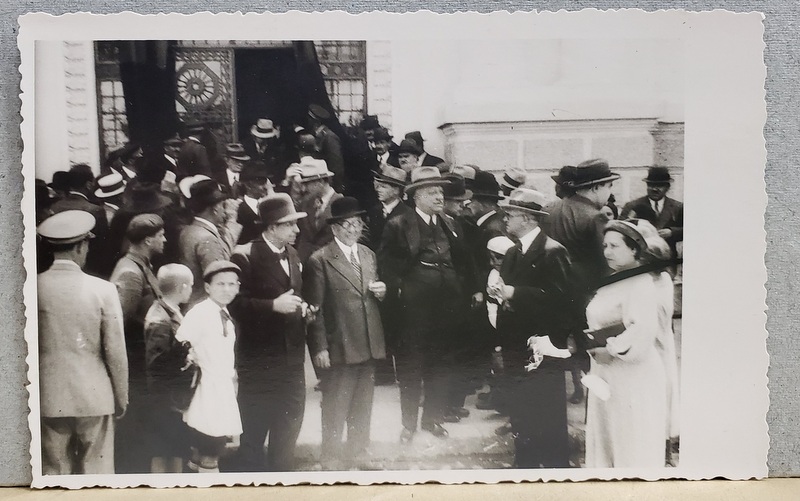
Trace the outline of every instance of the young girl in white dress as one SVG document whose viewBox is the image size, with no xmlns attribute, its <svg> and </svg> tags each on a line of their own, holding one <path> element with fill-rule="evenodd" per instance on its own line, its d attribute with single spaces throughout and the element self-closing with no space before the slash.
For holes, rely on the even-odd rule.
<svg viewBox="0 0 800 501">
<path fill-rule="evenodd" d="M 184 422 L 192 429 L 194 450 L 190 467 L 200 472 L 218 472 L 218 459 L 224 449 L 228 437 L 241 434 L 242 428 L 237 399 L 237 387 L 234 350 L 236 337 L 235 328 L 226 307 L 238 295 L 240 268 L 230 261 L 215 261 L 208 266 L 204 272 L 205 289 L 209 297 L 196 305 L 187 313 L 176 335 L 176 340 L 189 342 L 191 346 L 189 358 L 199 367 L 200 377 L 191 402 L 183 416 Z"/>
</svg>

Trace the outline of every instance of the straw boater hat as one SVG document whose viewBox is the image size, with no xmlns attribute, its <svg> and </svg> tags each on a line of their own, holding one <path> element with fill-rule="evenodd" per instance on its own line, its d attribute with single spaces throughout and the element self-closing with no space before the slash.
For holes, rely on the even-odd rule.
<svg viewBox="0 0 800 501">
<path fill-rule="evenodd" d="M 250 156 L 246 153 L 244 148 L 242 144 L 238 143 L 228 143 L 226 146 L 226 157 L 243 162 L 250 160 Z"/>
<path fill-rule="evenodd" d="M 669 185 L 673 180 L 667 168 L 659 166 L 649 167 L 647 177 L 643 179 L 647 184 L 662 185 Z"/>
<path fill-rule="evenodd" d="M 549 215 L 543 208 L 549 204 L 549 199 L 542 193 L 535 190 L 524 188 L 519 188 L 511 192 L 510 196 L 505 200 L 498 204 L 506 211 L 518 210 L 532 214 L 543 216 Z"/>
<path fill-rule="evenodd" d="M 442 177 L 440 172 L 437 167 L 424 166 L 414 168 L 411 172 L 410 182 L 405 188 L 405 192 L 412 195 L 414 191 L 419 188 L 434 186 L 444 186 L 450 183 L 450 181 Z"/>
<path fill-rule="evenodd" d="M 63 245 L 76 243 L 94 236 L 91 231 L 94 227 L 96 222 L 94 216 L 87 212 L 80 210 L 67 210 L 56 214 L 44 220 L 37 228 L 37 234 L 46 241 L 53 244 Z"/>
<path fill-rule="evenodd" d="M 250 131 L 253 136 L 260 138 L 272 138 L 277 136 L 277 131 L 274 127 L 272 120 L 261 118 L 257 120 L 256 124 L 251 127 Z"/>
<path fill-rule="evenodd" d="M 258 210 L 261 222 L 265 227 L 274 224 L 279 224 L 296 221 L 307 216 L 307 212 L 297 212 L 290 196 L 285 193 L 274 193 L 262 199 L 258 206 Z"/>
<path fill-rule="evenodd" d="M 97 181 L 97 188 L 94 193 L 97 198 L 104 199 L 113 197 L 123 193 L 125 189 L 126 184 L 122 175 L 115 171 L 101 177 Z"/>
<path fill-rule="evenodd" d="M 503 178 L 499 185 L 506 190 L 515 190 L 524 184 L 527 178 L 527 174 L 525 170 L 519 167 L 512 167 L 504 172 Z"/>
<path fill-rule="evenodd" d="M 331 216 L 327 220 L 328 223 L 334 223 L 357 216 L 359 217 L 365 214 L 367 212 L 360 208 L 358 200 L 352 197 L 347 196 L 341 197 L 331 202 Z"/>
<path fill-rule="evenodd" d="M 301 176 L 300 182 L 304 183 L 327 178 L 333 177 L 334 173 L 328 170 L 327 164 L 325 160 L 315 159 L 312 157 L 303 157 L 299 165 Z"/>
<path fill-rule="evenodd" d="M 201 174 L 196 174 L 198 175 L 184 177 L 178 184 L 179 190 L 184 198 L 189 199 L 191 198 L 191 186 L 198 182 L 202 180 L 208 180 L 212 178 Z"/>
<path fill-rule="evenodd" d="M 402 188 L 406 186 L 407 173 L 404 170 L 387 164 L 383 166 L 380 172 L 374 173 L 374 179 L 379 182 Z"/>
<path fill-rule="evenodd" d="M 620 175 L 611 172 L 608 162 L 603 159 L 592 159 L 581 163 L 575 169 L 573 182 L 570 184 L 565 184 L 565 186 L 575 188 L 586 188 L 594 185 L 613 181 L 620 178 Z"/>
</svg>

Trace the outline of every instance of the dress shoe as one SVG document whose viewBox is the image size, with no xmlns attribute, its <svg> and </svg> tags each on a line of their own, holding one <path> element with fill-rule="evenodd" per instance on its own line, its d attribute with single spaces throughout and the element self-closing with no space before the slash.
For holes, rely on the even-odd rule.
<svg viewBox="0 0 800 501">
<path fill-rule="evenodd" d="M 412 431 L 406 428 L 403 428 L 403 429 L 400 436 L 400 440 L 401 444 L 406 444 L 410 443 L 413 439 L 414 435 L 414 431 Z"/>
<path fill-rule="evenodd" d="M 443 416 L 442 419 L 444 422 L 451 423 L 456 423 L 460 422 L 461 418 L 457 415 L 449 412 Z"/>
<path fill-rule="evenodd" d="M 433 435 L 438 438 L 448 438 L 449 434 L 446 429 L 439 424 L 429 424 L 425 425 L 422 425 L 422 429 L 429 432 Z"/>
<path fill-rule="evenodd" d="M 469 417 L 470 413 L 466 408 L 462 407 L 455 407 L 457 408 L 452 408 L 450 409 L 450 413 L 455 415 L 463 419 Z"/>
</svg>

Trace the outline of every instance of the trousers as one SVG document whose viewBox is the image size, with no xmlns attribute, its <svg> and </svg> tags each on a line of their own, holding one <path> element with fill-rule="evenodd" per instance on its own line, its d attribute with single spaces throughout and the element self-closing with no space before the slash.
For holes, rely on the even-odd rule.
<svg viewBox="0 0 800 501">
<path fill-rule="evenodd" d="M 366 449 L 370 439 L 370 429 L 375 377 L 375 365 L 373 360 L 358 364 L 343 364 L 322 370 L 322 401 L 321 405 L 322 433 L 321 453 L 323 460 L 332 460 L 340 458 L 343 453 L 352 457 Z M 342 441 L 345 424 L 347 432 L 347 451 L 342 451 Z"/>
<path fill-rule="evenodd" d="M 114 423 L 111 415 L 85 417 L 43 417 L 41 427 L 42 453 L 42 474 L 47 475 L 84 474 L 114 474 Z"/>
</svg>

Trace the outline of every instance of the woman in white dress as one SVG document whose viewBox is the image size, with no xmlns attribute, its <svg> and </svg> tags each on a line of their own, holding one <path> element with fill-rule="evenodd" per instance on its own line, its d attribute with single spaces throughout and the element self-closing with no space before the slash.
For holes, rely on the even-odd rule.
<svg viewBox="0 0 800 501">
<path fill-rule="evenodd" d="M 663 361 L 657 347 L 657 341 L 662 335 L 659 319 L 663 295 L 656 286 L 653 273 L 644 267 L 648 245 L 636 224 L 626 221 L 611 221 L 605 229 L 604 254 L 613 274 L 598 291 L 587 307 L 587 321 L 590 335 L 594 330 L 597 340 L 604 338 L 598 334 L 604 331 L 607 336 L 604 346 L 601 340 L 589 351 L 591 356 L 591 375 L 605 382 L 604 388 L 589 388 L 588 411 L 586 430 L 586 467 L 663 467 L 665 463 L 664 437 L 667 424 L 667 388 Z"/>
<path fill-rule="evenodd" d="M 190 404 L 183 415 L 184 422 L 192 429 L 194 450 L 190 467 L 200 472 L 218 472 L 218 459 L 224 448 L 228 437 L 241 434 L 242 429 L 238 403 L 234 348 L 236 336 L 235 328 L 226 307 L 238 294 L 240 268 L 230 261 L 215 261 L 208 266 L 204 272 L 205 289 L 209 297 L 194 306 L 186 315 L 176 334 L 176 340 L 189 342 L 191 346 L 189 357 L 193 363 L 199 367 L 199 380 Z"/>
</svg>

